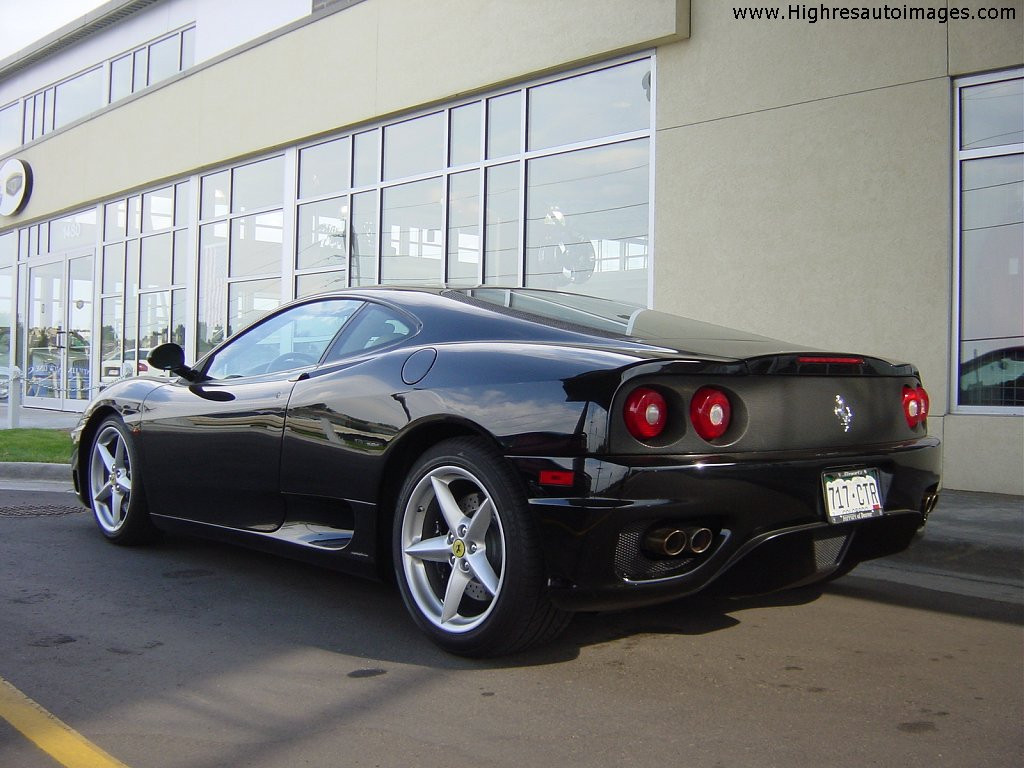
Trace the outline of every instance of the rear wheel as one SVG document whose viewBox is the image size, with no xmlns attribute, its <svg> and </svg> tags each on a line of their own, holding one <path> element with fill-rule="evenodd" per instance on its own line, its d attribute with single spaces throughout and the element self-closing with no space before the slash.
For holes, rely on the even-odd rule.
<svg viewBox="0 0 1024 768">
<path fill-rule="evenodd" d="M 467 656 L 490 656 L 513 652 L 553 638 L 568 623 L 569 615 L 553 607 L 545 593 L 544 569 L 533 523 L 528 514 L 525 497 L 513 472 L 488 442 L 478 438 L 461 438 L 445 441 L 426 453 L 414 466 L 403 487 L 394 524 L 393 548 L 397 579 L 406 606 L 419 627 L 444 650 Z"/>
<path fill-rule="evenodd" d="M 101 424 L 91 445 L 89 460 L 89 483 L 92 512 L 102 533 L 113 542 L 126 545 L 140 543 L 151 540 L 156 532 L 148 513 L 142 488 L 135 448 L 128 430 L 120 418 L 111 416 Z"/>
</svg>

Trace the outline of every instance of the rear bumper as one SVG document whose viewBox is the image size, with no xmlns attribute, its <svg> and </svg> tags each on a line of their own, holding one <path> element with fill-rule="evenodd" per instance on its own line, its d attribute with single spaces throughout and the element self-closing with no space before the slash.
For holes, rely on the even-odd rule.
<svg viewBox="0 0 1024 768">
<path fill-rule="evenodd" d="M 858 562 L 899 552 L 910 544 L 939 488 L 940 449 L 938 439 L 925 438 L 854 454 L 822 453 L 762 454 L 730 457 L 714 456 L 607 457 L 602 459 L 513 459 L 533 493 L 529 503 L 538 521 L 549 577 L 549 594 L 556 605 L 569 610 L 615 609 L 662 602 L 709 589 L 738 594 L 767 592 L 819 580 Z M 882 516 L 836 525 L 827 521 L 821 478 L 824 472 L 868 467 L 877 469 L 884 511 Z M 647 530 L 665 525 L 683 528 L 706 527 L 715 534 L 707 552 L 669 558 L 652 556 L 640 545 Z M 532 481 L 540 467 L 573 471 L 576 482 L 572 495 L 555 497 Z"/>
</svg>

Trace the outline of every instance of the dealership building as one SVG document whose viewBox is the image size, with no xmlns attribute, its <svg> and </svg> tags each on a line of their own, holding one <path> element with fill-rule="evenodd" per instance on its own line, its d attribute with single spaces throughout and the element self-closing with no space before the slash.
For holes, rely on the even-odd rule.
<svg viewBox="0 0 1024 768">
<path fill-rule="evenodd" d="M 113 0 L 0 62 L 0 379 L 20 370 L 24 406 L 77 411 L 108 382 L 135 369 L 150 347 L 173 339 L 194 358 L 282 302 L 339 287 L 390 284 L 530 286 L 561 289 L 620 299 L 817 348 L 912 361 L 931 395 L 930 431 L 943 438 L 945 487 L 1024 495 L 1024 1 L 986 0 L 984 7 L 949 8 L 947 2 L 736 5 L 727 0 Z"/>
</svg>

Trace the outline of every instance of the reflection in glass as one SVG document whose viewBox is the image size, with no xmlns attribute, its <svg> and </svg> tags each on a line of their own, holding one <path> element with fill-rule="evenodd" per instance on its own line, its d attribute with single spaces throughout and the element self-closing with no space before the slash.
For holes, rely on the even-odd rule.
<svg viewBox="0 0 1024 768">
<path fill-rule="evenodd" d="M 152 348 L 170 340 L 170 291 L 161 291 L 141 294 L 139 300 L 139 358 L 143 360 Z"/>
<path fill-rule="evenodd" d="M 349 188 L 351 169 L 351 142 L 348 136 L 343 138 L 306 148 L 300 151 L 299 196 L 302 199 L 340 192 Z"/>
<path fill-rule="evenodd" d="M 191 197 L 190 186 L 188 182 L 183 182 L 175 185 L 174 220 L 174 225 L 179 227 L 188 226 L 188 220 L 189 210 L 191 203 Z"/>
<path fill-rule="evenodd" d="M 188 232 L 184 230 L 174 232 L 173 256 L 172 277 L 172 284 L 177 285 L 183 285 L 186 281 L 186 273 L 188 262 Z"/>
<path fill-rule="evenodd" d="M 379 156 L 379 132 L 374 130 L 354 135 L 353 140 L 353 186 L 358 187 L 376 184 L 379 180 L 380 161 Z"/>
<path fill-rule="evenodd" d="M 149 46 L 149 73 L 148 84 L 153 85 L 179 72 L 179 36 L 174 35 Z"/>
<path fill-rule="evenodd" d="M 520 189 L 520 172 L 517 162 L 488 168 L 486 180 L 485 238 L 484 282 L 490 285 L 514 286 L 519 284 L 519 263 L 520 217 L 519 207 Z"/>
<path fill-rule="evenodd" d="M 181 346 L 185 346 L 187 316 L 186 307 L 186 291 L 182 289 L 172 291 L 171 324 L 171 330 L 170 341 L 178 344 Z"/>
<path fill-rule="evenodd" d="M 326 268 L 346 269 L 347 260 L 348 208 L 348 197 L 347 196 L 299 206 L 296 265 L 296 269 Z"/>
<path fill-rule="evenodd" d="M 173 226 L 174 212 L 174 187 L 167 187 L 162 189 L 147 193 L 142 196 L 142 233 L 148 233 Z"/>
<path fill-rule="evenodd" d="M 235 168 L 232 172 L 232 212 L 237 213 L 283 204 L 283 186 L 284 160 L 283 155 Z"/>
<path fill-rule="evenodd" d="M 352 195 L 352 236 L 350 265 L 351 269 L 351 285 L 355 286 L 376 284 L 377 245 L 378 227 L 378 200 L 376 190 Z"/>
<path fill-rule="evenodd" d="M 0 110 L 0 155 L 6 154 L 10 150 L 18 147 L 21 143 L 21 134 L 22 126 L 20 105 L 16 103 Z"/>
<path fill-rule="evenodd" d="M 14 269 L 10 267 L 0 268 L 0 368 L 9 368 L 11 345 L 10 329 L 13 324 L 13 283 Z M 5 384 L 2 380 L 5 372 L 0 371 L 0 385 Z"/>
<path fill-rule="evenodd" d="M 235 277 L 281 273 L 283 213 L 279 210 L 266 213 L 236 218 L 231 223 L 230 276 Z"/>
<path fill-rule="evenodd" d="M 295 278 L 295 297 L 298 298 L 346 288 L 346 273 L 342 271 L 330 271 L 326 272 L 300 275 Z"/>
<path fill-rule="evenodd" d="M 103 105 L 104 91 L 104 68 L 97 68 L 56 86 L 56 101 L 54 115 L 54 127 L 58 128 L 68 124 L 87 114 L 99 109 Z"/>
<path fill-rule="evenodd" d="M 479 217 L 480 213 L 479 171 L 475 170 L 451 175 L 449 181 L 448 222 L 448 253 L 446 281 L 450 284 L 461 285 L 475 285 L 479 283 L 480 239 Z"/>
<path fill-rule="evenodd" d="M 62 363 L 60 355 L 64 325 L 64 300 L 63 263 L 58 263 L 36 266 L 30 270 L 29 293 L 29 315 L 30 321 L 27 339 L 26 395 L 50 398 L 59 397 Z"/>
<path fill-rule="evenodd" d="M 222 171 L 217 173 L 204 176 L 201 182 L 201 218 L 205 219 L 223 216 L 228 213 L 228 195 L 229 171 Z"/>
<path fill-rule="evenodd" d="M 1024 155 L 1016 154 L 968 160 L 961 164 L 961 281 L 960 326 L 961 346 L 959 403 L 964 405 L 1024 406 L 1024 382 L 1020 351 L 1024 346 L 1024 214 Z"/>
<path fill-rule="evenodd" d="M 142 220 L 141 199 L 139 196 L 134 196 L 128 199 L 127 230 L 127 235 L 130 237 L 140 234 Z"/>
<path fill-rule="evenodd" d="M 127 294 L 132 298 L 137 295 L 139 288 L 140 262 L 140 249 L 138 240 L 129 240 L 126 244 L 125 275 Z"/>
<path fill-rule="evenodd" d="M 17 260 L 17 232 L 12 231 L 7 233 L 0 235 L 0 267 L 11 265 Z M 3 323 L 0 323 L 1 328 Z"/>
<path fill-rule="evenodd" d="M 382 215 L 382 229 L 381 284 L 434 284 L 442 282 L 442 202 L 444 193 L 442 179 L 438 178 L 387 188 L 383 192 Z"/>
<path fill-rule="evenodd" d="M 102 381 L 107 381 L 118 378 L 121 374 L 123 355 L 122 339 L 123 331 L 123 300 L 121 296 L 102 299 L 101 304 L 101 346 L 100 351 L 101 365 L 100 376 Z"/>
<path fill-rule="evenodd" d="M 116 202 L 108 204 L 104 206 L 104 240 L 108 241 L 125 238 L 127 231 L 127 204 L 125 200 L 121 200 Z"/>
<path fill-rule="evenodd" d="M 649 181 L 648 170 L 648 140 L 644 139 L 530 160 L 527 169 L 527 266 L 526 283 L 528 287 L 562 288 L 644 305 L 647 300 L 647 244 Z"/>
<path fill-rule="evenodd" d="M 445 156 L 444 138 L 445 124 L 443 111 L 418 118 L 384 126 L 384 178 L 388 180 L 437 171 L 443 167 Z"/>
<path fill-rule="evenodd" d="M 140 289 L 147 289 L 164 287 L 170 284 L 171 276 L 173 242 L 170 232 L 143 238 L 141 244 Z"/>
<path fill-rule="evenodd" d="M 69 294 L 68 331 L 65 344 L 66 364 L 66 373 L 65 390 L 67 399 L 86 400 L 91 399 L 91 383 L 90 366 L 93 319 L 93 256 L 69 260 Z"/>
<path fill-rule="evenodd" d="M 103 247 L 102 270 L 102 293 L 107 294 L 122 293 L 124 286 L 125 264 L 125 243 L 116 243 Z"/>
<path fill-rule="evenodd" d="M 515 154 L 521 152 L 521 93 L 517 91 L 506 95 L 491 98 L 487 100 L 487 128 L 486 135 L 487 157 L 492 158 Z"/>
<path fill-rule="evenodd" d="M 197 352 L 200 357 L 225 338 L 227 294 L 227 222 L 218 222 L 213 224 L 203 225 L 200 230 L 199 276 L 197 302 L 198 307 Z"/>
<path fill-rule="evenodd" d="M 529 90 L 528 148 L 534 150 L 574 143 L 606 136 L 647 129 L 650 125 L 650 61 L 642 60 L 535 87 Z"/>
<path fill-rule="evenodd" d="M 975 86 L 961 89 L 961 149 L 966 150 L 1020 143 L 1024 141 L 1024 77 L 1012 80 Z"/>
<path fill-rule="evenodd" d="M 132 94 L 132 58 L 129 54 L 111 62 L 110 87 L 110 102 L 113 102 Z"/>
<path fill-rule="evenodd" d="M 274 309 L 281 304 L 281 279 L 275 278 L 261 280 L 237 282 L 230 284 L 228 291 L 228 336 L 232 335 Z"/>
<path fill-rule="evenodd" d="M 450 157 L 449 164 L 453 166 L 479 162 L 481 158 L 481 102 L 475 102 L 452 109 L 450 113 Z"/>
</svg>

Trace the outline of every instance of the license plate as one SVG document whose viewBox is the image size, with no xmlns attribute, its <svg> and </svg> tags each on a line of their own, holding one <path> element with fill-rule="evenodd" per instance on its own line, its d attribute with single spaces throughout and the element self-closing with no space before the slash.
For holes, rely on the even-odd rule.
<svg viewBox="0 0 1024 768">
<path fill-rule="evenodd" d="M 829 523 L 842 523 L 872 517 L 881 516 L 884 512 L 879 487 L 877 469 L 859 469 L 826 473 L 822 474 L 822 482 Z"/>
</svg>

